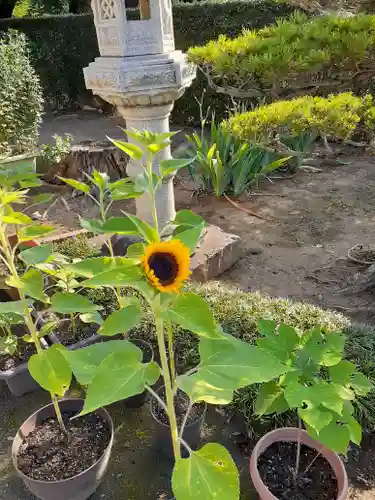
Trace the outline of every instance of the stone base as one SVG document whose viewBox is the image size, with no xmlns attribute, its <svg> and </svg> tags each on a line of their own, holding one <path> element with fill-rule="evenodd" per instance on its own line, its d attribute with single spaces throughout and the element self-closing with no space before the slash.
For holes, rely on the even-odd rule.
<svg viewBox="0 0 375 500">
<path fill-rule="evenodd" d="M 241 238 L 233 234 L 226 233 L 216 226 L 209 226 L 207 230 L 203 241 L 191 259 L 191 266 L 192 274 L 191 278 L 196 281 L 205 282 L 215 278 L 223 273 L 231 267 L 242 257 L 244 252 Z"/>
</svg>

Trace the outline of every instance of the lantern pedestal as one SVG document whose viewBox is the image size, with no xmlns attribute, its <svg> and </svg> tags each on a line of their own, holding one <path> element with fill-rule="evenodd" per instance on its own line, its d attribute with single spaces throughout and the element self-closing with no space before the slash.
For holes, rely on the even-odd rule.
<svg viewBox="0 0 375 500">
<path fill-rule="evenodd" d="M 187 62 L 184 54 L 178 50 L 170 53 L 135 57 L 99 57 L 84 70 L 86 87 L 116 107 L 121 115 L 125 120 L 128 129 L 143 130 L 158 133 L 169 132 L 169 117 L 174 105 L 174 101 L 182 95 L 187 87 L 191 85 L 196 73 L 195 67 Z M 173 184 L 172 176 L 161 185 L 156 194 L 157 212 L 161 226 L 175 217 L 175 210 Z M 150 202 L 148 195 L 136 199 L 136 215 L 148 222 L 152 222 Z M 130 160 L 127 169 L 128 175 L 134 180 L 142 171 L 142 166 L 137 162 Z M 170 148 L 166 148 L 155 157 L 153 168 L 157 174 L 160 160 L 171 158 Z M 130 143 L 133 139 L 128 137 Z"/>
</svg>

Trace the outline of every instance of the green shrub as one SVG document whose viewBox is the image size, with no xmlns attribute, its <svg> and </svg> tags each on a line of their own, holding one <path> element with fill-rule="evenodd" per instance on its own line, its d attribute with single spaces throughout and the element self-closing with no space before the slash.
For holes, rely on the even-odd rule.
<svg viewBox="0 0 375 500">
<path fill-rule="evenodd" d="M 53 250 L 64 255 L 70 259 L 85 259 L 90 257 L 94 257 L 98 256 L 98 250 L 92 247 L 89 243 L 89 241 L 86 235 L 77 235 L 74 237 L 70 237 L 53 243 Z"/>
<path fill-rule="evenodd" d="M 24 34 L 11 31 L 0 41 L 0 156 L 14 155 L 32 152 L 36 151 L 38 136 L 38 128 L 41 121 L 42 103 L 42 92 L 39 80 L 30 62 L 26 38 Z"/>
<path fill-rule="evenodd" d="M 91 13 L 81 15 L 48 16 L 37 18 L 28 18 L 0 20 L 0 32 L 13 28 L 23 32 L 29 38 L 33 62 L 42 82 L 46 102 L 50 108 L 57 109 L 76 104 L 78 100 L 85 104 L 90 103 L 87 96 L 92 94 L 85 90 L 82 68 L 88 66 L 99 54 L 96 33 Z M 290 15 L 295 8 L 269 0 L 237 1 L 224 2 L 210 1 L 195 2 L 186 4 L 178 3 L 173 6 L 173 15 L 176 45 L 177 49 L 186 50 L 193 45 L 205 43 L 223 33 L 232 36 L 239 34 L 243 28 L 261 27 L 274 22 L 276 18 Z M 199 110 L 193 95 L 199 95 L 206 86 L 205 80 L 200 74 L 196 81 L 177 102 L 172 116 L 173 122 L 186 124 L 199 122 Z M 217 117 L 224 117 L 227 99 L 214 94 L 210 96 L 212 106 L 215 107 Z"/>
<path fill-rule="evenodd" d="M 305 96 L 286 101 L 280 101 L 267 105 L 261 106 L 253 111 L 235 115 L 225 122 L 225 127 L 237 138 L 244 141 L 254 141 L 267 147 L 274 147 L 280 152 L 290 153 L 289 149 L 295 149 L 291 143 L 291 138 L 305 136 L 315 136 L 327 137 L 344 140 L 350 138 L 361 126 L 369 139 L 372 135 L 374 125 L 375 109 L 372 96 L 356 97 L 350 92 L 332 95 L 327 98 Z"/>
<path fill-rule="evenodd" d="M 323 95 L 344 90 L 352 90 L 356 93 L 367 91 L 375 72 L 374 58 L 375 52 L 375 18 L 371 15 L 362 15 L 343 17 L 332 15 L 309 18 L 304 14 L 296 13 L 288 20 L 279 20 L 276 25 L 257 30 L 246 30 L 238 37 L 231 39 L 224 35 L 202 47 L 194 47 L 189 50 L 189 59 L 201 67 L 217 91 L 241 98 L 268 96 L 274 100 L 304 94 L 314 94 Z"/>
</svg>

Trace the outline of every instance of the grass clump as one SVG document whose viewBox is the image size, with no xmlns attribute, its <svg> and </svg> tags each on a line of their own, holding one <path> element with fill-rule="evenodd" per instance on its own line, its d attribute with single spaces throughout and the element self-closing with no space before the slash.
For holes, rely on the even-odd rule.
<svg viewBox="0 0 375 500">
<path fill-rule="evenodd" d="M 53 249 L 54 251 L 62 254 L 70 259 L 84 259 L 92 257 L 98 257 L 99 253 L 97 249 L 93 248 L 89 243 L 89 240 L 86 235 L 76 235 L 76 236 L 64 239 L 53 243 Z"/>
</svg>

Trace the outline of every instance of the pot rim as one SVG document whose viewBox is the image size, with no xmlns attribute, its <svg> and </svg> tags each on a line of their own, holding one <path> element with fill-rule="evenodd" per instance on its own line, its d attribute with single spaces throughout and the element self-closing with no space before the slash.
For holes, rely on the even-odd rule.
<svg viewBox="0 0 375 500">
<path fill-rule="evenodd" d="M 298 438 L 299 429 L 294 427 L 278 428 L 265 434 L 256 444 L 252 452 L 249 465 L 251 478 L 255 488 L 260 497 L 264 500 L 280 500 L 273 495 L 260 476 L 258 468 L 258 460 L 261 454 L 274 443 L 279 442 L 296 442 Z M 335 500 L 346 500 L 348 492 L 348 479 L 345 467 L 337 453 L 310 437 L 306 430 L 301 430 L 301 441 L 302 443 L 320 453 L 330 465 L 337 481 L 338 489 L 338 494 Z M 263 497 L 266 492 L 267 497 Z"/>
<path fill-rule="evenodd" d="M 197 418 L 191 422 L 185 425 L 185 429 L 190 427 L 192 426 L 204 418 L 207 410 L 207 403 L 205 402 L 198 402 L 194 404 L 204 404 L 204 406 L 202 414 Z M 158 423 L 159 424 L 167 428 L 170 428 L 170 425 L 160 421 L 154 413 L 152 403 L 154 400 L 157 401 L 155 397 L 152 394 L 149 402 L 151 415 Z M 158 393 L 163 389 L 165 385 L 163 385 L 155 392 Z"/>
<path fill-rule="evenodd" d="M 95 413 L 100 410 L 103 412 L 106 419 L 109 424 L 110 430 L 111 435 L 108 444 L 101 455 L 98 460 L 91 465 L 91 466 L 80 473 L 73 476 L 69 478 L 64 479 L 55 481 L 46 481 L 34 479 L 28 476 L 21 471 L 18 467 L 17 459 L 18 451 L 15 454 L 14 445 L 15 440 L 13 440 L 12 447 L 12 459 L 13 465 L 18 473 L 21 477 L 39 484 L 59 484 L 70 481 L 86 473 L 98 464 L 108 450 L 112 447 L 114 439 L 114 424 L 112 418 L 109 413 L 104 407 L 100 408 L 91 413 Z M 36 415 L 41 411 L 54 405 L 51 403 L 40 408 L 27 418 L 18 429 L 17 435 L 21 428 L 28 420 Z M 84 403 L 84 399 L 80 398 L 62 398 L 58 402 L 79 401 Z"/>
</svg>

